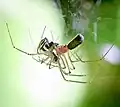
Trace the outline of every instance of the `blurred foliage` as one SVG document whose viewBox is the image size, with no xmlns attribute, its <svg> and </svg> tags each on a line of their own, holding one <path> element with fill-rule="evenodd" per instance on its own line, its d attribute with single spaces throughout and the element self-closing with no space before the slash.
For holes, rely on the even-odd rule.
<svg viewBox="0 0 120 107">
<path fill-rule="evenodd" d="M 66 27 L 69 33 L 70 31 L 71 33 L 71 29 L 73 33 L 73 27 L 72 27 L 74 17 L 78 22 L 79 18 L 80 20 L 81 18 L 86 20 L 88 17 L 92 22 L 93 20 L 96 21 L 96 16 L 97 12 L 96 9 L 97 11 L 97 6 L 95 5 L 96 1 L 88 0 L 55 0 L 58 5 L 58 7 L 62 10 L 62 14 L 65 21 Z M 89 2 L 91 6 L 89 9 L 85 9 L 83 6 L 83 4 L 87 3 L 85 2 Z"/>
</svg>

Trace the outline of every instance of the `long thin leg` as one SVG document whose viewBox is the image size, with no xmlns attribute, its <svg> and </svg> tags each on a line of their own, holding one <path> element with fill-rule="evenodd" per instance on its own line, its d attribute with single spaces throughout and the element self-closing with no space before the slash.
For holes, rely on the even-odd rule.
<svg viewBox="0 0 120 107">
<path fill-rule="evenodd" d="M 41 38 L 42 40 L 46 27 L 47 26 L 45 26 L 42 33 Z"/>
<path fill-rule="evenodd" d="M 51 64 L 54 58 L 54 57 L 53 55 L 48 63 L 49 67 L 49 69 L 51 69 Z"/>
<path fill-rule="evenodd" d="M 45 53 L 47 54 L 47 58 L 42 60 L 44 61 L 43 62 L 47 61 L 50 57 L 50 61 L 48 62 L 49 68 L 50 70 L 50 66 L 54 58 L 54 54 L 52 52 L 46 51 Z"/>
<path fill-rule="evenodd" d="M 52 59 L 48 62 L 49 68 L 50 69 L 54 67 L 58 67 L 60 66 L 56 66 L 52 64 L 53 58 L 50 58 Z M 65 69 L 65 67 L 63 68 L 62 66 L 62 69 Z"/>
<path fill-rule="evenodd" d="M 64 54 L 63 55 L 63 56 L 65 60 L 69 73 L 70 74 L 71 73 L 69 65 L 67 60 Z"/>
<path fill-rule="evenodd" d="M 103 60 L 105 57 L 107 55 L 114 45 L 113 43 L 112 45 L 108 50 L 100 59 L 92 60 L 83 60 L 79 57 L 77 53 L 76 54 L 76 55 L 79 60 L 80 61 L 84 63 L 87 62 L 95 62 Z M 73 62 L 74 62 L 74 61 L 73 60 Z"/>
<path fill-rule="evenodd" d="M 51 63 L 55 63 L 53 62 L 54 56 L 54 54 L 52 58 L 51 56 L 51 60 L 46 64 L 49 65 L 49 69 L 53 68 L 54 67 L 59 67 L 54 65 Z M 64 62 L 61 56 L 58 57 L 60 58 L 62 62 L 64 67 L 61 68 L 63 69 L 67 68 L 66 67 Z M 52 67 L 51 68 L 51 66 L 52 66 Z"/>
<path fill-rule="evenodd" d="M 29 53 L 22 50 L 16 47 L 15 46 L 13 42 L 12 38 L 8 25 L 8 23 L 6 23 L 6 25 L 9 35 L 13 48 L 25 54 L 30 55 L 37 55 L 37 53 Z"/>
<path fill-rule="evenodd" d="M 75 68 L 75 67 L 72 62 L 72 60 L 69 54 L 69 52 L 68 50 L 68 54 L 67 54 L 71 64 L 73 68 L 70 70 L 74 70 Z"/>
<path fill-rule="evenodd" d="M 51 68 L 52 62 L 53 64 L 57 62 L 55 61 L 54 63 L 54 58 L 56 57 L 61 59 L 63 67 L 61 68 L 64 69 L 66 68 L 64 61 L 61 56 L 56 56 L 54 53 L 54 52 L 45 51 L 47 52 L 44 52 L 49 54 L 47 55 L 50 59 L 50 61 L 46 64 L 49 65 L 49 69 L 51 69 Z M 52 66 L 53 67 L 59 67 L 57 66 Z"/>
<path fill-rule="evenodd" d="M 65 59 L 65 61 L 67 65 L 69 72 L 68 73 L 64 73 L 65 75 L 74 76 L 85 76 L 87 75 L 83 75 L 71 74 L 70 68 L 67 60 L 65 56 L 63 54 L 63 56 Z"/>
<path fill-rule="evenodd" d="M 42 60 L 41 64 L 47 61 L 50 57 L 49 55 L 47 58 L 43 59 Z"/>
<path fill-rule="evenodd" d="M 40 57 L 38 56 L 39 59 L 34 58 L 34 56 L 32 56 L 33 59 L 38 62 L 42 62 L 44 60 L 40 60 Z M 51 68 L 55 67 L 59 67 L 52 64 L 50 66 Z M 47 66 L 49 64 L 45 62 L 44 62 Z"/>
<path fill-rule="evenodd" d="M 44 52 L 38 52 L 40 53 L 36 55 L 39 57 L 39 60 L 35 58 L 32 56 L 32 58 L 38 62 L 41 62 L 43 60 L 40 60 L 40 55 L 44 55 L 48 57 L 49 56 L 47 52 L 46 53 Z"/>
<path fill-rule="evenodd" d="M 88 82 L 78 81 L 70 80 L 66 79 L 63 73 L 59 60 L 58 59 L 58 63 L 60 71 L 60 72 L 64 80 L 68 82 L 81 83 L 86 83 Z"/>
<path fill-rule="evenodd" d="M 81 76 L 85 76 L 87 75 L 83 75 L 71 74 L 70 68 L 67 61 L 66 57 L 63 55 L 64 58 L 67 65 L 67 67 L 69 71 L 67 74 L 66 72 L 62 70 L 63 73 L 68 76 L 79 76 L 77 77 Z M 61 65 L 60 67 L 62 68 Z"/>
<path fill-rule="evenodd" d="M 69 54 L 69 56 L 71 63 L 75 62 L 79 62 L 80 61 L 76 56 L 78 55 L 75 56 L 76 53 L 73 54 L 71 51 L 69 51 L 75 59 L 76 60 L 72 60 L 70 56 Z"/>
<path fill-rule="evenodd" d="M 38 57 L 39 59 L 34 58 L 34 56 L 31 57 L 38 62 L 42 62 L 41 61 L 39 57 L 38 55 Z"/>
<path fill-rule="evenodd" d="M 34 49 L 35 47 L 35 45 L 33 40 L 32 37 L 30 30 L 30 28 L 28 29 L 29 31 L 29 38 L 31 42 L 31 43 L 33 46 Z"/>
<path fill-rule="evenodd" d="M 54 37 L 52 31 L 50 31 L 52 37 L 52 41 L 54 41 Z"/>
<path fill-rule="evenodd" d="M 59 58 L 60 58 L 62 62 L 64 67 L 61 68 L 64 69 L 66 68 L 66 66 L 62 57 L 60 55 Z"/>
</svg>

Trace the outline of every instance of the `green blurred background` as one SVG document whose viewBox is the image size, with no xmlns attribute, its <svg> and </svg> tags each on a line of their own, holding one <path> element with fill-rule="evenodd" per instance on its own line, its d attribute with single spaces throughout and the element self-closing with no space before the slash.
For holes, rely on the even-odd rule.
<svg viewBox="0 0 120 107">
<path fill-rule="evenodd" d="M 87 63 L 84 64 L 80 63 L 79 71 L 83 73 L 87 73 L 87 78 L 83 80 L 89 82 L 92 78 L 93 80 L 91 84 L 80 84 L 68 83 L 63 80 L 58 72 L 56 73 L 57 70 L 50 71 L 47 67 L 36 62 L 30 57 L 20 53 L 13 49 L 11 44 L 5 24 L 5 22 L 8 22 L 10 30 L 16 46 L 20 48 L 29 52 L 34 51 L 36 46 L 39 42 L 40 35 L 44 26 L 47 25 L 48 27 L 48 33 L 51 28 L 55 37 L 60 39 L 61 43 L 66 43 L 72 38 L 79 32 L 84 32 L 72 26 L 73 17 L 70 13 L 74 13 L 77 15 L 77 11 L 80 9 L 78 4 L 82 2 L 78 0 L 71 0 L 72 4 L 66 0 L 39 0 L 35 1 L 27 0 L 29 1 L 21 0 L 6 0 L 2 1 L 2 0 L 0 2 L 0 107 L 63 107 L 120 107 L 120 88 L 119 83 L 120 73 L 120 64 L 112 64 L 104 60 L 99 62 Z M 84 34 L 85 40 L 83 47 L 79 48 L 82 50 L 79 54 L 88 59 L 91 60 L 99 58 L 99 50 L 102 45 L 106 43 L 111 43 L 111 44 L 115 41 L 116 46 L 120 47 L 120 2 L 117 0 L 102 0 L 102 3 L 97 7 L 95 7 L 95 0 L 83 0 L 83 2 L 89 2 L 94 7 L 93 10 L 88 10 L 86 14 L 89 21 L 86 25 Z M 94 40 L 93 29 L 93 23 L 96 22 L 98 17 L 101 19 L 97 23 L 97 40 Z M 30 27 L 31 37 L 32 35 L 32 42 L 30 39 L 28 30 Z M 116 54 L 114 52 L 113 58 Z M 74 17 L 79 17 L 79 16 Z"/>
</svg>

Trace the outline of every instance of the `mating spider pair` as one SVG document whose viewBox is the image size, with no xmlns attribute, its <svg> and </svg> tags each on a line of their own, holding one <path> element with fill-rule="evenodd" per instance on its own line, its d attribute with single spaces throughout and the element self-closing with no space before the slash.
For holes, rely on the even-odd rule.
<svg viewBox="0 0 120 107">
<path fill-rule="evenodd" d="M 75 68 L 73 64 L 73 62 L 79 62 L 77 61 L 86 62 L 91 62 L 103 60 L 107 54 L 111 49 L 114 46 L 112 45 L 109 49 L 100 59 L 92 61 L 83 61 L 76 53 L 76 56 L 75 56 L 77 60 L 76 61 L 72 61 L 71 56 L 70 58 L 69 51 L 70 51 L 74 49 L 79 46 L 79 45 L 83 43 L 84 39 L 83 35 L 79 34 L 78 34 L 66 45 L 59 45 L 59 44 L 52 41 L 50 43 L 49 40 L 45 37 L 43 38 L 44 33 L 46 28 L 46 26 L 45 26 L 41 36 L 41 39 L 37 48 L 37 52 L 35 53 L 29 53 L 22 50 L 16 47 L 15 46 L 13 42 L 12 38 L 8 25 L 8 23 L 6 23 L 6 25 L 9 35 L 13 48 L 14 48 L 19 51 L 28 55 L 32 56 L 32 58 L 36 60 L 38 62 L 44 63 L 48 65 L 49 65 L 49 69 L 51 69 L 53 67 L 58 67 L 62 76 L 65 81 L 79 83 L 87 83 L 87 82 L 72 80 L 67 79 L 66 80 L 65 75 L 68 76 L 76 76 L 80 77 L 83 76 L 87 76 L 85 75 L 79 75 L 73 74 L 72 75 L 71 70 L 74 70 Z M 72 67 L 72 68 L 70 67 L 68 62 L 70 62 Z M 68 72 L 63 71 L 66 69 L 68 69 Z M 34 56 L 37 56 L 38 58 L 37 60 Z M 45 58 L 41 58 L 42 54 L 44 57 Z M 67 53 L 67 59 L 66 57 L 65 53 L 66 55 Z"/>
</svg>

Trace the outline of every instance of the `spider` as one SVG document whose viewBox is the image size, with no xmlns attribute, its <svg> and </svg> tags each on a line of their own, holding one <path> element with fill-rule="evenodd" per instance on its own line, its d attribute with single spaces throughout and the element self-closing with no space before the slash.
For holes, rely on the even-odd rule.
<svg viewBox="0 0 120 107">
<path fill-rule="evenodd" d="M 19 51 L 28 55 L 33 56 L 31 57 L 37 61 L 37 62 L 46 63 L 48 66 L 49 64 L 49 69 L 51 69 L 53 67 L 58 67 L 62 76 L 64 80 L 68 82 L 83 83 L 88 83 L 83 81 L 70 80 L 65 78 L 65 74 L 67 76 L 76 76 L 80 77 L 83 76 L 87 76 L 85 75 L 79 75 L 73 74 L 72 75 L 71 70 L 75 69 L 74 64 L 73 66 L 73 62 L 79 62 L 77 61 L 86 62 L 91 62 L 103 60 L 104 58 L 113 46 L 113 44 L 109 49 L 103 56 L 103 57 L 97 60 L 91 61 L 86 61 L 82 60 L 76 53 L 77 58 L 76 58 L 77 60 L 76 61 L 72 61 L 70 56 L 69 54 L 69 50 L 72 50 L 79 46 L 79 45 L 83 43 L 84 39 L 84 36 L 81 34 L 77 34 L 68 44 L 62 45 L 57 44 L 59 43 L 54 43 L 53 41 L 49 42 L 47 38 L 42 38 L 45 30 L 46 29 L 46 25 L 44 28 L 41 38 L 40 42 L 37 48 L 37 52 L 35 53 L 29 53 L 22 50 L 16 47 L 15 46 L 13 42 L 12 38 L 8 25 L 8 23 L 6 23 L 7 30 L 9 34 L 10 39 L 13 47 L 14 48 Z M 40 56 L 43 55 L 47 58 L 43 59 L 40 59 Z M 71 62 L 72 67 L 71 69 L 68 63 L 68 60 L 69 60 L 70 64 Z M 37 55 L 39 59 L 35 59 L 34 56 Z M 68 68 L 66 69 L 68 69 L 68 73 L 64 71 L 64 69 Z M 65 55 L 67 52 L 68 59 L 67 59 Z M 45 62 L 48 61 L 48 63 Z"/>
<path fill-rule="evenodd" d="M 52 64 L 56 63 L 58 64 L 57 67 L 59 67 L 61 74 L 64 80 L 68 81 L 69 82 L 83 83 L 87 83 L 85 82 L 79 81 L 67 80 L 64 75 L 71 76 L 87 76 L 85 75 L 81 75 L 71 74 L 71 68 L 69 66 L 68 61 L 69 59 L 69 63 L 70 62 L 72 66 L 72 70 L 75 69 L 74 64 L 73 66 L 73 62 L 77 62 L 80 61 L 84 63 L 87 62 L 94 62 L 99 61 L 104 59 L 107 54 L 111 49 L 113 46 L 113 44 L 109 49 L 100 59 L 94 60 L 88 60 L 86 61 L 81 59 L 77 54 L 76 52 L 76 57 L 74 58 L 78 59 L 76 61 L 72 61 L 70 56 L 69 53 L 70 51 L 68 50 L 72 50 L 79 46 L 79 45 L 83 43 L 84 39 L 84 36 L 80 34 L 77 34 L 67 45 L 65 44 L 66 45 L 61 45 L 57 44 L 51 52 L 48 50 L 49 54 L 46 59 L 43 60 L 43 62 L 44 62 L 50 58 L 50 61 L 48 62 L 49 68 L 50 70 Z M 67 67 L 69 72 L 67 73 L 63 70 Z M 65 66 L 63 68 L 61 65 L 60 60 L 61 60 L 63 65 Z M 67 53 L 68 59 L 66 58 L 65 53 Z M 53 44 L 54 46 L 54 43 Z"/>
</svg>

